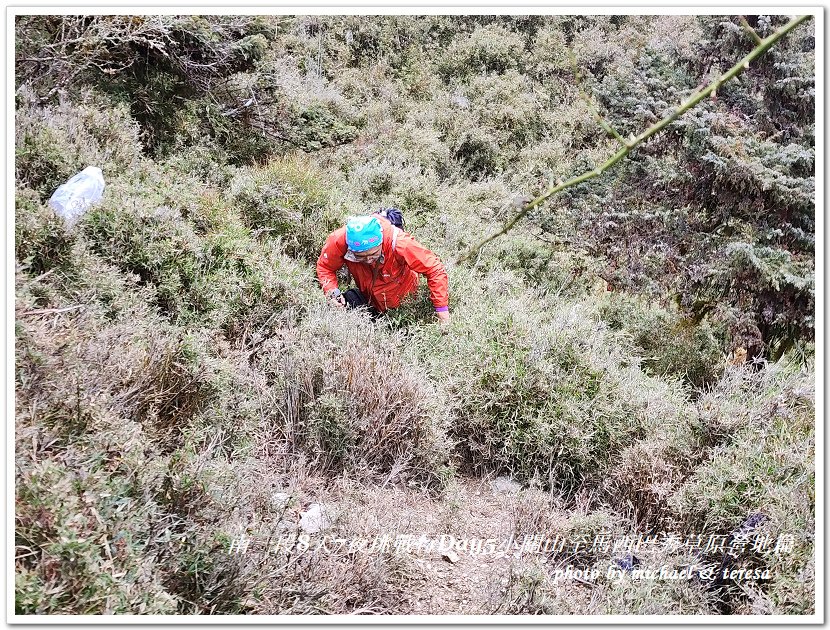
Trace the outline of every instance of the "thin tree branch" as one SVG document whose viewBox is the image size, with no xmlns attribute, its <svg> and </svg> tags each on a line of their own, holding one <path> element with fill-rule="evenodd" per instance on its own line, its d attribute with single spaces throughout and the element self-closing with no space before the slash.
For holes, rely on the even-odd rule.
<svg viewBox="0 0 830 630">
<path fill-rule="evenodd" d="M 749 67 L 750 63 L 762 55 L 780 39 L 811 16 L 807 15 L 795 18 L 766 38 L 749 53 L 725 73 L 718 77 L 706 87 L 694 93 L 673 112 L 638 135 L 632 137 L 627 144 L 600 166 L 555 186 L 551 186 L 548 190 L 526 204 L 520 212 L 512 218 L 497 232 L 481 241 L 456 259 L 457 265 L 475 255 L 478 250 L 513 228 L 518 221 L 553 195 L 563 190 L 577 185 L 600 175 L 623 159 L 633 149 L 650 137 L 658 133 L 683 114 L 713 93 L 723 84 L 729 81 Z"/>
<path fill-rule="evenodd" d="M 628 146 L 629 143 L 609 124 L 593 106 L 587 94 L 584 90 L 582 86 L 581 76 L 578 69 L 575 56 L 572 50 L 569 47 L 568 52 L 579 92 L 586 104 L 589 110 L 604 130 L 618 140 L 624 146 Z"/>
<path fill-rule="evenodd" d="M 745 17 L 746 16 L 739 16 L 740 21 L 745 30 L 749 33 L 756 43 L 756 45 L 762 44 L 762 40 L 755 30 L 749 25 Z"/>
</svg>

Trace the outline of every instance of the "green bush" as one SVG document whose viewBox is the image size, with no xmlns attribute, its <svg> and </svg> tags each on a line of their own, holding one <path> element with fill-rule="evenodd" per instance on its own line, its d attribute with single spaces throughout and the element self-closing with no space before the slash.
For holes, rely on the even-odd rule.
<svg viewBox="0 0 830 630">
<path fill-rule="evenodd" d="M 47 272 L 69 261 L 72 248 L 75 239 L 73 234 L 67 230 L 63 219 L 58 216 L 51 207 L 42 204 L 38 195 L 34 191 L 26 189 L 17 189 L 15 197 L 15 258 L 32 275 L 36 276 Z"/>
<path fill-rule="evenodd" d="M 319 286 L 308 269 L 284 254 L 279 246 L 256 248 L 255 242 L 247 236 L 238 240 L 243 249 L 232 250 L 236 262 L 232 265 L 224 265 L 226 260 L 219 250 L 213 249 L 209 255 L 216 266 L 203 270 L 191 291 L 192 299 L 197 307 L 193 309 L 197 316 L 193 319 L 198 323 L 222 330 L 228 338 L 243 340 L 267 333 L 269 326 L 283 325 L 302 316 L 310 300 L 319 296 L 316 290 Z M 208 236 L 206 245 L 216 248 L 216 240 L 224 237 L 222 233 Z"/>
<path fill-rule="evenodd" d="M 385 152 L 397 157 L 402 158 L 408 163 L 417 165 L 423 173 L 433 172 L 440 176 L 446 177 L 449 173 L 450 165 L 450 150 L 438 131 L 434 129 L 428 112 L 410 112 L 407 121 L 399 127 L 395 131 L 388 139 L 380 139 L 385 146 Z"/>
<path fill-rule="evenodd" d="M 712 264 L 708 275 L 690 284 L 684 305 L 699 318 L 711 310 L 719 315 L 729 327 L 733 348 L 744 347 L 752 358 L 765 353 L 772 358 L 778 358 L 800 341 L 812 338 L 814 326 L 815 280 L 812 262 L 783 249 L 735 240 L 723 248 L 720 258 Z M 731 308 L 719 303 L 725 298 L 737 305 Z"/>
<path fill-rule="evenodd" d="M 77 102 L 66 100 L 55 106 L 41 105 L 35 94 L 24 85 L 17 93 L 15 128 L 15 175 L 18 185 L 24 185 L 37 191 L 45 201 L 59 185 L 88 166 L 97 166 L 103 170 L 105 181 L 126 173 L 137 166 L 141 158 L 141 145 L 137 126 L 124 106 L 113 106 L 105 99 L 89 91 L 84 93 Z"/>
<path fill-rule="evenodd" d="M 604 329 L 584 307 L 557 305 L 551 298 L 533 301 L 534 311 L 525 305 L 533 299 L 511 276 L 503 284 L 492 273 L 480 291 L 468 286 L 461 294 L 460 303 L 453 304 L 455 335 L 442 345 L 442 362 L 433 364 L 433 377 L 445 383 L 454 403 L 453 435 L 468 466 L 478 471 L 508 472 L 523 480 L 535 479 L 570 495 L 589 479 L 603 476 L 616 454 L 658 422 L 681 423 L 674 399 L 660 415 L 646 401 L 666 393 L 610 348 Z M 434 343 L 425 338 L 420 343 L 429 348 Z"/>
<path fill-rule="evenodd" d="M 151 210 L 146 206 L 137 205 L 134 196 L 137 183 L 113 189 L 111 201 L 92 211 L 83 223 L 83 230 L 93 250 L 106 261 L 135 276 L 141 285 L 152 287 L 156 303 L 171 320 L 181 324 L 200 325 L 220 330 L 232 338 L 243 337 L 290 307 L 300 305 L 309 282 L 294 261 L 286 258 L 280 241 L 269 240 L 259 244 L 249 226 L 244 225 L 222 197 L 210 189 L 201 192 L 182 189 L 181 195 L 168 191 L 178 202 L 180 210 L 164 206 Z M 320 238 L 320 234 L 310 234 L 307 239 Z"/>
<path fill-rule="evenodd" d="M 154 498 L 167 462 L 164 453 L 174 449 L 182 428 L 210 396 L 198 372 L 190 368 L 173 331 L 146 311 L 143 318 L 133 317 L 127 323 L 108 324 L 93 303 L 73 312 L 60 319 L 28 316 L 19 319 L 16 349 L 18 358 L 16 451 L 20 458 L 16 486 L 16 544 L 28 554 L 20 566 L 17 612 L 44 614 L 67 613 L 171 613 L 176 611 L 175 600 L 161 583 L 175 519 Z M 77 290 L 51 278 L 56 292 Z"/>
<path fill-rule="evenodd" d="M 642 353 L 642 367 L 650 373 L 657 376 L 670 375 L 678 376 L 694 387 L 700 388 L 712 383 L 718 378 L 722 370 L 726 351 L 724 333 L 706 321 L 696 324 L 674 311 L 659 306 L 645 299 L 629 296 L 623 293 L 611 293 L 605 299 L 600 311 L 602 317 L 612 329 L 624 331 L 631 336 L 633 341 Z"/>
<path fill-rule="evenodd" d="M 170 156 L 161 164 L 163 171 L 176 178 L 194 179 L 203 182 L 211 187 L 223 190 L 230 184 L 236 172 L 235 167 L 228 165 L 225 160 L 226 156 L 215 147 L 197 146 L 183 148 Z M 205 190 L 206 194 L 211 188 Z"/>
<path fill-rule="evenodd" d="M 810 371 L 789 355 L 777 363 L 765 365 L 758 373 L 745 368 L 732 368 L 714 389 L 697 403 L 714 446 L 709 459 L 696 469 L 670 499 L 677 515 L 688 527 L 725 533 L 738 529 L 751 515 L 762 514 L 764 519 L 750 535 L 750 543 L 740 559 L 753 566 L 769 569 L 772 577 L 765 594 L 740 592 L 740 585 L 730 585 L 733 605 L 770 614 L 810 614 L 813 609 L 812 594 L 814 579 L 813 533 L 815 528 L 814 385 Z M 753 548 L 759 539 L 768 541 L 768 546 Z M 787 538 L 789 542 L 785 548 L 777 546 Z"/>
<path fill-rule="evenodd" d="M 502 75 L 492 74 L 478 75 L 470 79 L 467 89 L 471 110 L 477 121 L 477 127 L 497 139 L 501 149 L 509 155 L 516 152 L 520 147 L 529 143 L 538 138 L 542 129 L 541 120 L 542 109 L 537 95 L 534 91 L 532 82 L 524 75 L 515 70 L 511 70 Z"/>
<path fill-rule="evenodd" d="M 411 219 L 426 221 L 439 207 L 439 184 L 437 176 L 428 169 L 425 173 L 416 165 L 400 157 L 390 157 L 366 162 L 354 168 L 349 177 L 349 185 L 362 207 L 361 213 L 372 211 L 385 207 L 396 207 L 402 210 L 407 221 Z"/>
<path fill-rule="evenodd" d="M 572 66 L 564 31 L 557 25 L 550 25 L 537 32 L 529 50 L 525 53 L 523 63 L 527 69 L 527 73 L 540 82 L 549 81 L 558 75 L 572 72 Z"/>
<path fill-rule="evenodd" d="M 485 272 L 501 269 L 512 271 L 519 275 L 526 286 L 533 288 L 542 294 L 547 293 L 561 298 L 582 296 L 587 293 L 594 275 L 596 264 L 590 257 L 557 250 L 556 246 L 546 243 L 541 239 L 535 240 L 522 235 L 507 234 L 496 242 L 479 259 L 478 268 Z"/>
<path fill-rule="evenodd" d="M 357 136 L 357 130 L 354 126 L 342 121 L 326 108 L 320 105 L 312 105 L 298 113 L 292 124 L 297 128 L 300 146 L 307 151 L 313 151 L 329 146 L 334 146 L 350 142 Z"/>
<path fill-rule="evenodd" d="M 168 315 L 175 317 L 185 309 L 186 295 L 196 280 L 201 260 L 200 241 L 189 224 L 183 221 L 179 213 L 172 209 L 164 206 L 153 208 L 137 205 L 131 208 L 115 203 L 105 203 L 89 212 L 82 225 L 85 236 L 89 239 L 95 252 L 124 271 L 137 275 L 143 285 L 150 283 L 156 286 L 158 305 Z"/>
<path fill-rule="evenodd" d="M 314 162 L 299 155 L 272 160 L 264 168 L 251 168 L 241 172 L 231 185 L 230 198 L 244 221 L 255 232 L 280 238 L 288 254 L 310 261 L 316 260 L 326 237 L 344 219 L 332 202 L 332 190 L 321 171 Z"/>
<path fill-rule="evenodd" d="M 460 136 L 453 150 L 454 158 L 459 161 L 464 172 L 472 179 L 481 179 L 499 173 L 503 166 L 503 158 L 498 144 L 486 133 L 474 128 Z"/>
<path fill-rule="evenodd" d="M 524 49 L 524 42 L 522 37 L 498 24 L 484 26 L 479 26 L 469 34 L 464 34 L 455 38 L 438 64 L 439 72 L 446 78 L 453 78 L 473 73 L 483 73 L 492 72 L 503 73 L 518 66 Z"/>
</svg>

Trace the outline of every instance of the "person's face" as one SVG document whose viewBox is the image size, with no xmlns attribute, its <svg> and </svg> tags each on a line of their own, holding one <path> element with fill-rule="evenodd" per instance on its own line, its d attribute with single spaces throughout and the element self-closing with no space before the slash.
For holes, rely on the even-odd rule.
<svg viewBox="0 0 830 630">
<path fill-rule="evenodd" d="M 373 263 L 377 261 L 380 257 L 382 252 L 382 246 L 379 245 L 371 249 L 361 252 L 351 252 L 355 259 L 363 263 Z"/>
</svg>

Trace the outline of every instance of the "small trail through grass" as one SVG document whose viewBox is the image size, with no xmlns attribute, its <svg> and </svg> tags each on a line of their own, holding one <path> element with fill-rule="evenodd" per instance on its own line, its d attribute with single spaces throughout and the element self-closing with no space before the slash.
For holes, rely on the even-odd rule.
<svg viewBox="0 0 830 630">
<path fill-rule="evenodd" d="M 536 515 L 530 510 L 547 500 L 544 492 L 522 488 L 504 479 L 459 477 L 442 497 L 435 498 L 416 490 L 393 488 L 364 488 L 342 503 L 342 510 L 335 528 L 355 531 L 361 524 L 380 534 L 390 533 L 393 552 L 402 562 L 398 564 L 399 570 L 388 577 L 395 582 L 400 596 L 397 610 L 388 610 L 390 614 L 461 615 L 534 613 L 535 590 L 557 567 L 549 553 L 524 551 L 520 549 L 527 537 L 546 532 L 530 532 Z M 559 583 L 562 596 L 583 600 L 590 597 L 593 585 L 573 580 Z"/>
</svg>

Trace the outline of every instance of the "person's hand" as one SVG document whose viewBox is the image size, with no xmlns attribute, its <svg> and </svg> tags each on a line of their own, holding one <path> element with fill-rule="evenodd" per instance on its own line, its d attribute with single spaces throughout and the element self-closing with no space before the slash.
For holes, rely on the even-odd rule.
<svg viewBox="0 0 830 630">
<path fill-rule="evenodd" d="M 330 305 L 339 308 L 345 308 L 346 304 L 345 299 L 338 289 L 334 289 L 327 294 L 327 298 Z"/>
<path fill-rule="evenodd" d="M 440 311 L 435 313 L 439 320 L 439 325 L 442 333 L 445 334 L 449 331 L 450 315 L 448 311 Z"/>
</svg>

